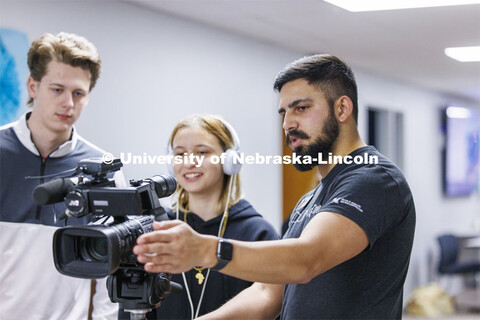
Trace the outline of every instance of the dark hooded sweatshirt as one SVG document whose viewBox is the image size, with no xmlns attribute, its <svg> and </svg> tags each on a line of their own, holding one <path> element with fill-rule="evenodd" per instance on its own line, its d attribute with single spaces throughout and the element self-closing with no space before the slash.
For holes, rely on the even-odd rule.
<svg viewBox="0 0 480 320">
<path fill-rule="evenodd" d="M 223 238 L 245 241 L 275 240 L 280 238 L 277 231 L 257 212 L 248 201 L 242 199 L 229 209 L 229 215 L 225 232 Z M 245 288 L 249 287 L 253 283 L 245 281 L 210 270 L 200 311 L 198 316 L 208 313 L 217 309 Z M 147 314 L 147 319 L 192 319 L 190 304 L 181 273 L 172 276 L 172 281 L 179 283 L 185 289 L 180 293 L 172 293 L 163 301 L 160 307 Z M 187 222 L 193 229 L 199 233 L 217 236 L 222 215 L 208 221 L 204 221 L 194 213 L 189 212 L 187 215 Z M 202 289 L 205 284 L 199 285 L 195 276 L 198 272 L 195 270 L 191 270 L 185 274 L 196 313 Z M 129 315 L 120 311 L 119 319 L 129 319 Z M 176 217 L 174 212 L 168 211 L 170 219 L 175 219 Z M 184 214 L 180 212 L 179 220 L 184 220 Z M 202 273 L 206 277 L 208 269 L 204 269 Z"/>
</svg>

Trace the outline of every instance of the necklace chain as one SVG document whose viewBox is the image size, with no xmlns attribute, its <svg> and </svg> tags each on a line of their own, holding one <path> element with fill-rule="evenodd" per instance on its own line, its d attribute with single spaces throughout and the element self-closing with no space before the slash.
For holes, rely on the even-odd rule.
<svg viewBox="0 0 480 320">
<path fill-rule="evenodd" d="M 205 279 L 205 277 L 203 274 L 204 267 L 197 266 L 197 267 L 192 268 L 197 271 L 197 274 L 195 276 L 198 282 L 198 285 L 202 285 Z M 224 232 L 225 232 L 227 221 L 227 219 L 225 219 L 225 224 L 224 222 L 223 226 L 220 231 L 220 237 L 223 237 Z M 188 210 L 184 215 L 184 222 L 188 223 L 187 222 L 187 216 Z M 225 213 L 226 217 L 228 217 L 228 208 Z"/>
</svg>

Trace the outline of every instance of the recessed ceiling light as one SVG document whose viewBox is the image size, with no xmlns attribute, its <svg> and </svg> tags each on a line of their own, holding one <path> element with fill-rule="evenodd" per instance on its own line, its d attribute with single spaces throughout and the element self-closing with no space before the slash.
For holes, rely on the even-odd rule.
<svg viewBox="0 0 480 320">
<path fill-rule="evenodd" d="M 332 4 L 352 12 L 371 11 L 387 10 L 404 9 L 417 8 L 458 5 L 475 4 L 480 4 L 480 0 L 324 0 L 324 1 Z"/>
<path fill-rule="evenodd" d="M 444 50 L 446 55 L 458 61 L 463 62 L 467 62 L 480 61 L 480 46 L 472 46 L 468 47 L 455 47 L 447 48 Z"/>
</svg>

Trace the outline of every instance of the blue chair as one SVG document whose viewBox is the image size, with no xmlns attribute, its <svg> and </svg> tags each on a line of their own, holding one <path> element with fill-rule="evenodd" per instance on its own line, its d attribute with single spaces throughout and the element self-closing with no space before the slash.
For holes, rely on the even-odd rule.
<svg viewBox="0 0 480 320">
<path fill-rule="evenodd" d="M 458 261 L 459 247 L 459 241 L 457 237 L 453 235 L 448 234 L 437 237 L 437 239 L 440 246 L 440 258 L 438 266 L 438 273 L 448 275 L 473 273 L 474 274 L 480 272 L 480 261 L 470 261 L 460 262 Z"/>
</svg>

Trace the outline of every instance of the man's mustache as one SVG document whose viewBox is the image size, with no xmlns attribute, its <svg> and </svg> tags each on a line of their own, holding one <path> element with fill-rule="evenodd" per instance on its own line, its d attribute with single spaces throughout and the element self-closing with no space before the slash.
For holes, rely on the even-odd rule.
<svg viewBox="0 0 480 320">
<path fill-rule="evenodd" d="M 305 132 L 297 130 L 292 130 L 287 133 L 285 143 L 288 146 L 290 146 L 290 139 L 291 137 L 295 137 L 301 139 L 308 139 L 310 138 Z"/>
</svg>

